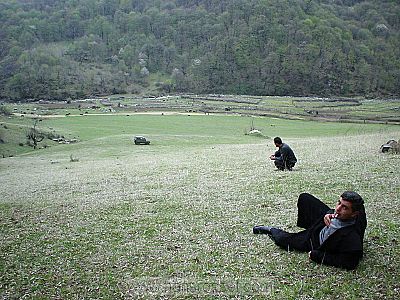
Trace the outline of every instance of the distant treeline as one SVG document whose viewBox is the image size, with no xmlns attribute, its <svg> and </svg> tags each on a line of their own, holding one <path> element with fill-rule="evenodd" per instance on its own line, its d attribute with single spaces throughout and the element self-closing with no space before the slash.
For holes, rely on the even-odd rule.
<svg viewBox="0 0 400 300">
<path fill-rule="evenodd" d="M 117 93 L 137 93 L 147 89 L 160 93 L 179 92 L 263 95 L 292 95 L 345 96 L 358 95 L 370 97 L 400 96 L 400 3 L 396 0 L 314 0 L 81 0 L 0 0 L 0 99 L 16 101 L 27 99 L 65 99 Z"/>
</svg>

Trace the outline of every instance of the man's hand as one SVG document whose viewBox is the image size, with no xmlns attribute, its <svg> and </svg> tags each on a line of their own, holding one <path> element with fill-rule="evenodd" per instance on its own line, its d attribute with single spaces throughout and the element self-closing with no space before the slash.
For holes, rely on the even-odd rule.
<svg viewBox="0 0 400 300">
<path fill-rule="evenodd" d="M 326 226 L 330 226 L 331 222 L 331 220 L 337 217 L 337 214 L 326 214 L 324 217 L 324 222 Z"/>
<path fill-rule="evenodd" d="M 275 155 L 271 155 L 270 158 L 270 160 L 275 160 Z"/>
</svg>

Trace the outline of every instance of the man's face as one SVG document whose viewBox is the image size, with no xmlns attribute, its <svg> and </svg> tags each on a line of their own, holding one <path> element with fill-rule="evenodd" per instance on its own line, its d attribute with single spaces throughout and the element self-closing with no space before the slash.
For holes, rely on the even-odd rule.
<svg viewBox="0 0 400 300">
<path fill-rule="evenodd" d="M 354 218 L 357 214 L 357 212 L 354 212 L 352 208 L 352 203 L 343 199 L 344 198 L 340 197 L 335 209 L 337 216 L 337 218 L 342 220 L 346 220 Z"/>
</svg>

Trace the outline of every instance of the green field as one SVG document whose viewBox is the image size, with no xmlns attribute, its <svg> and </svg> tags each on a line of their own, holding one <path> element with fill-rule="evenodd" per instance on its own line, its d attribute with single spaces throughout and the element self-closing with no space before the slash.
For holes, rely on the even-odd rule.
<svg viewBox="0 0 400 300">
<path fill-rule="evenodd" d="M 257 143 L 278 135 L 285 137 L 299 138 L 325 136 L 364 134 L 375 132 L 383 133 L 399 127 L 379 124 L 348 123 L 330 122 L 321 122 L 298 120 L 290 120 L 252 116 L 222 115 L 176 114 L 165 115 L 161 113 L 154 114 L 82 115 L 41 118 L 38 126 L 41 131 L 64 136 L 69 139 L 74 138 L 82 142 L 98 139 L 98 143 L 105 142 L 102 147 L 105 151 L 111 147 L 116 154 L 122 151 L 131 152 L 131 141 L 134 135 L 145 135 L 151 139 L 153 145 L 164 146 L 175 145 L 179 147 L 198 145 Z M 33 126 L 34 119 L 29 117 L 0 117 L 0 131 L 8 143 L 0 144 L 0 155 L 7 156 L 33 151 L 31 147 L 23 145 L 26 141 L 26 131 Z M 252 126 L 261 132 L 263 139 L 246 135 Z M 47 147 L 53 147 L 58 145 L 47 138 L 41 145 Z M 70 148 L 82 148 L 80 146 Z M 115 145 L 119 149 L 114 149 Z"/>
<path fill-rule="evenodd" d="M 45 118 L 40 122 L 40 129 L 80 140 L 73 144 L 59 144 L 46 140 L 47 148 L 37 150 L 15 144 L 24 139 L 23 129 L 32 126 L 32 119 L 17 117 L 1 119 L 4 139 L 14 136 L 14 146 L 6 151 L 17 151 L 17 155 L 0 159 L 0 299 L 323 299 L 396 299 L 400 298 L 399 221 L 400 196 L 399 154 L 379 154 L 379 147 L 388 140 L 400 138 L 400 127 L 395 125 L 295 121 L 261 117 L 183 114 L 179 115 L 122 114 L 118 115 L 92 115 Z M 349 189 L 359 192 L 366 201 L 368 225 L 365 237 L 365 257 L 355 272 L 317 265 L 308 261 L 307 254 L 281 251 L 265 236 L 252 235 L 252 227 L 259 224 L 272 225 L 295 231 L 297 197 L 302 192 L 310 192 L 332 207 L 342 192 Z M 293 172 L 277 172 L 267 157 L 275 150 L 271 139 L 277 135 L 293 147 L 299 160 Z M 133 135 L 144 135 L 152 140 L 150 146 L 134 146 Z M 246 135 L 251 126 L 261 131 L 260 135 Z"/>
</svg>

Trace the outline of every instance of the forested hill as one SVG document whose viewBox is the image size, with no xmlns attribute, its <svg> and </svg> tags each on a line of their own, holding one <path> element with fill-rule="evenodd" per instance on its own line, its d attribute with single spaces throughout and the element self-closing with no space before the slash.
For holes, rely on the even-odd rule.
<svg viewBox="0 0 400 300">
<path fill-rule="evenodd" d="M 138 93 L 144 90 L 160 93 L 182 92 L 269 95 L 296 95 L 389 97 L 400 96 L 400 1 L 372 0 L 368 1 L 350 0 L 129 0 L 0 0 L 0 99 L 17 101 L 27 99 L 68 99 L 115 93 Z"/>
</svg>

